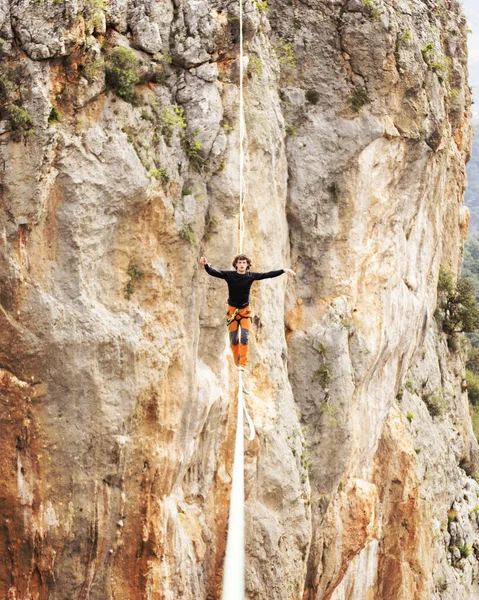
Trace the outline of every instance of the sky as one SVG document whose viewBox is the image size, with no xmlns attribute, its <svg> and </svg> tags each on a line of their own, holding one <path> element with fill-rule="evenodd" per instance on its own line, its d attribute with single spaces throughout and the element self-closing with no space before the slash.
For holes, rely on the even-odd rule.
<svg viewBox="0 0 479 600">
<path fill-rule="evenodd" d="M 473 32 L 468 34 L 469 58 L 469 69 L 470 83 L 472 87 L 475 103 L 472 107 L 474 121 L 479 121 L 479 34 L 479 0 L 463 0 L 469 28 Z"/>
<path fill-rule="evenodd" d="M 479 2 L 476 0 L 464 0 L 464 5 L 469 24 L 469 28 L 473 31 L 469 36 L 469 55 L 472 60 L 479 60 Z"/>
</svg>

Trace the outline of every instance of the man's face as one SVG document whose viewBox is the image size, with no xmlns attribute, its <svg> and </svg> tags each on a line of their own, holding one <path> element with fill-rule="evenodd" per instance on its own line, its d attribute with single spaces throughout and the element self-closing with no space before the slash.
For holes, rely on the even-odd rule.
<svg viewBox="0 0 479 600">
<path fill-rule="evenodd" d="M 243 274 L 246 272 L 248 264 L 247 260 L 239 259 L 236 263 L 236 269 L 238 273 Z"/>
</svg>

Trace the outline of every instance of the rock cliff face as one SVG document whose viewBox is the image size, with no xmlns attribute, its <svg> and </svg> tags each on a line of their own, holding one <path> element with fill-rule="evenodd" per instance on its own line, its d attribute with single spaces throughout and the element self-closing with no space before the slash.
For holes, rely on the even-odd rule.
<svg viewBox="0 0 479 600">
<path fill-rule="evenodd" d="M 197 266 L 200 251 L 218 268 L 227 268 L 236 249 L 238 206 L 238 5 L 204 0 L 74 0 L 0 0 L 0 193 L 0 398 L 1 404 L 0 597 L 19 600 L 219 599 L 233 450 L 235 381 L 224 327 L 225 287 Z M 261 282 L 253 292 L 254 328 L 247 382 L 258 437 L 246 446 L 246 583 L 248 600 L 463 599 L 479 592 L 479 498 L 477 444 L 471 431 L 461 349 L 452 352 L 434 317 L 439 266 L 458 272 L 468 220 L 463 204 L 464 168 L 471 142 L 466 60 L 466 24 L 459 0 L 398 0 L 276 0 L 272 3 L 245 1 L 247 161 L 246 249 L 258 271 L 292 265 L 298 277 Z"/>
</svg>

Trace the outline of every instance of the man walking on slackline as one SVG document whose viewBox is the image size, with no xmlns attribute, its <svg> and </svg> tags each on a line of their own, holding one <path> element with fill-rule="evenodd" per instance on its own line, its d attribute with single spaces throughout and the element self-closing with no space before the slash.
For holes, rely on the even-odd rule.
<svg viewBox="0 0 479 600">
<path fill-rule="evenodd" d="M 235 364 L 239 370 L 243 370 L 246 365 L 248 352 L 248 341 L 251 322 L 251 309 L 249 305 L 249 295 L 253 281 L 276 277 L 285 273 L 294 277 L 295 273 L 292 269 L 283 269 L 262 273 L 250 272 L 251 261 L 245 254 L 238 254 L 232 262 L 235 271 L 228 271 L 216 270 L 209 265 L 205 256 L 201 257 L 200 261 L 209 275 L 226 280 L 229 294 L 228 300 L 227 323 L 229 330 L 230 342 Z M 241 327 L 241 336 L 239 329 Z"/>
</svg>

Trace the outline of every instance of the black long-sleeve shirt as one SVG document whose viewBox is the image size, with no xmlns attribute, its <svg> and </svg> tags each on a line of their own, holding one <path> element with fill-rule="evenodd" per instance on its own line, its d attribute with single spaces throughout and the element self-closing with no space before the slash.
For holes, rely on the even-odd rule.
<svg viewBox="0 0 479 600">
<path fill-rule="evenodd" d="M 236 308 L 243 308 L 249 305 L 249 297 L 251 287 L 254 281 L 277 277 L 284 273 L 284 269 L 267 272 L 259 273 L 247 271 L 245 274 L 240 274 L 236 271 L 228 271 L 216 270 L 206 263 L 205 269 L 209 275 L 226 280 L 229 293 L 228 304 Z"/>
</svg>

